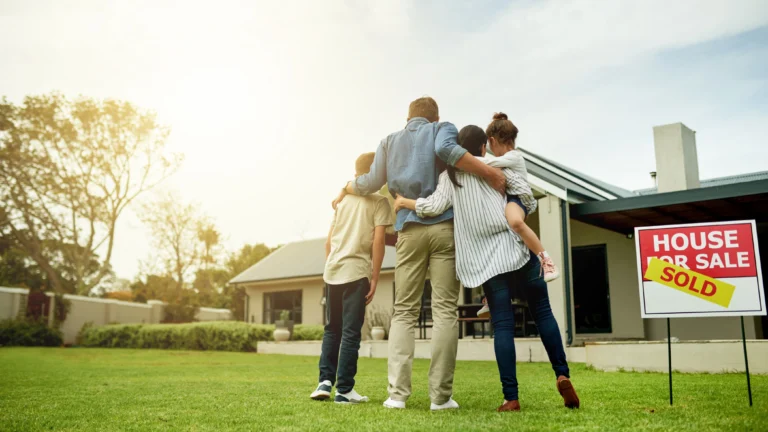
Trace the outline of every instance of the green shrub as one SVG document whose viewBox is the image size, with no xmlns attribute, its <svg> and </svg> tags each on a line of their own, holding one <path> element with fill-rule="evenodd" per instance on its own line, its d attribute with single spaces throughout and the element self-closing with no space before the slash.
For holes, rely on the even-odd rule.
<svg viewBox="0 0 768 432">
<path fill-rule="evenodd" d="M 274 325 L 255 325 L 237 321 L 219 321 L 217 322 L 203 322 L 179 324 L 123 324 L 95 327 L 90 323 L 85 323 L 78 336 L 78 344 L 87 347 L 123 348 L 145 348 L 162 349 L 236 351 L 256 352 L 257 342 L 273 340 Z M 291 340 L 322 340 L 323 326 L 296 325 Z"/>
<path fill-rule="evenodd" d="M 44 321 L 36 320 L 28 320 L 8 320 L 0 321 L 0 346 L 61 346 L 63 341 L 63 334 L 57 329 L 48 327 Z"/>
<path fill-rule="evenodd" d="M 293 332 L 291 336 L 291 340 L 297 341 L 301 341 L 322 340 L 324 331 L 324 327 L 320 325 L 296 325 Z"/>
<path fill-rule="evenodd" d="M 205 322 L 178 324 L 155 324 L 151 325 L 135 324 L 110 325 L 98 327 L 83 328 L 81 336 L 81 345 L 88 347 L 176 349 L 195 350 L 209 350 L 254 352 L 258 341 L 271 340 L 273 327 L 269 326 L 258 326 L 236 321 L 226 321 L 222 322 Z"/>
</svg>

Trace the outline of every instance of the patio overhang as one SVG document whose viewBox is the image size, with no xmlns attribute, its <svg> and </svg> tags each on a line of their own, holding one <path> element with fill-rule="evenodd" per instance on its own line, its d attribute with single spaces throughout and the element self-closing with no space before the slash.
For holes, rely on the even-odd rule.
<svg viewBox="0 0 768 432">
<path fill-rule="evenodd" d="M 635 227 L 737 220 L 755 220 L 759 222 L 768 222 L 768 179 L 713 187 L 703 188 L 602 201 L 588 202 L 570 205 L 570 218 L 576 220 L 624 234 L 633 234 Z"/>
</svg>

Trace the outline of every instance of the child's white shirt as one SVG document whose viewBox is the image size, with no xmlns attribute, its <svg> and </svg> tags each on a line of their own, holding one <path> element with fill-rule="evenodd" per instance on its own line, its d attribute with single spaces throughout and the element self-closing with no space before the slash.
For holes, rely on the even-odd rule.
<svg viewBox="0 0 768 432">
<path fill-rule="evenodd" d="M 523 154 L 520 150 L 512 150 L 499 157 L 489 156 L 479 159 L 485 163 L 493 167 L 504 168 L 510 168 L 515 173 L 527 180 L 527 171 Z"/>
<path fill-rule="evenodd" d="M 513 173 L 521 178 L 526 182 L 523 186 L 520 182 L 514 182 L 508 183 L 507 193 L 518 197 L 526 208 L 529 214 L 535 212 L 537 207 L 537 202 L 533 195 L 532 191 L 527 183 L 528 179 L 527 171 L 522 151 L 516 150 L 511 150 L 503 155 L 496 157 L 492 156 L 480 157 L 478 159 L 491 166 L 503 169 L 510 169 Z"/>
</svg>

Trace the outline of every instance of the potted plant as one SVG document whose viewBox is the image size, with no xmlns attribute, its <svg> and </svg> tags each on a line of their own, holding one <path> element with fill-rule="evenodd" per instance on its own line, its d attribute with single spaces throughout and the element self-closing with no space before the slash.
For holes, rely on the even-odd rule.
<svg viewBox="0 0 768 432">
<path fill-rule="evenodd" d="M 370 305 L 367 311 L 367 316 L 369 324 L 371 328 L 371 336 L 373 340 L 384 340 L 389 328 L 391 318 L 388 312 L 377 305 Z"/>
<path fill-rule="evenodd" d="M 290 320 L 290 311 L 286 310 L 281 310 L 279 314 L 279 319 L 275 323 L 276 328 L 273 335 L 275 341 L 285 341 L 289 340 L 293 330 L 294 322 Z"/>
</svg>

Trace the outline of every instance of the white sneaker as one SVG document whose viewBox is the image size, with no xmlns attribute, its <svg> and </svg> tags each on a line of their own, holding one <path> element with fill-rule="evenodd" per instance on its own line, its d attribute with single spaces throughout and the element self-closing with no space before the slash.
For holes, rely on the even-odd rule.
<svg viewBox="0 0 768 432">
<path fill-rule="evenodd" d="M 393 400 L 389 397 L 383 404 L 384 408 L 397 409 L 405 409 L 406 407 L 406 402 L 402 401 L 397 401 Z"/>
<path fill-rule="evenodd" d="M 316 390 L 311 394 L 310 398 L 314 400 L 325 400 L 329 399 L 331 395 L 332 385 L 331 381 L 325 380 L 319 384 Z"/>
<path fill-rule="evenodd" d="M 430 408 L 433 412 L 434 411 L 453 409 L 457 409 L 459 408 L 459 404 L 451 398 L 446 403 L 439 405 L 432 403 L 431 404 Z"/>
<path fill-rule="evenodd" d="M 480 318 L 489 318 L 490 316 L 490 310 L 488 305 L 484 304 L 482 308 L 477 312 L 477 316 Z"/>
<path fill-rule="evenodd" d="M 342 404 L 351 404 L 364 403 L 369 401 L 369 398 L 366 396 L 361 396 L 354 389 L 349 392 L 344 394 L 338 392 L 337 390 L 334 402 Z"/>
</svg>

